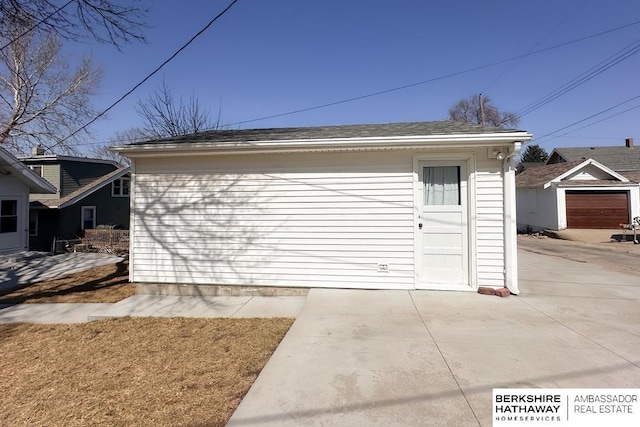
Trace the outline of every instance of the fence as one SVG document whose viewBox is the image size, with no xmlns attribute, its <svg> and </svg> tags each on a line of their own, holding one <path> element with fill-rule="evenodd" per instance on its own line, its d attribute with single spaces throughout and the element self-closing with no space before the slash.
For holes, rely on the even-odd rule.
<svg viewBox="0 0 640 427">
<path fill-rule="evenodd" d="M 94 252 L 123 255 L 129 253 L 129 230 L 105 229 L 88 229 L 84 231 L 85 236 L 83 238 L 71 239 L 60 239 L 54 238 L 52 246 L 52 252 L 56 254 L 68 252 Z"/>
<path fill-rule="evenodd" d="M 89 251 L 93 252 L 108 253 L 115 253 L 119 254 L 124 253 L 128 253 L 129 249 L 129 230 L 107 229 L 85 229 L 85 235 L 81 240 L 83 245 L 85 245 Z"/>
</svg>

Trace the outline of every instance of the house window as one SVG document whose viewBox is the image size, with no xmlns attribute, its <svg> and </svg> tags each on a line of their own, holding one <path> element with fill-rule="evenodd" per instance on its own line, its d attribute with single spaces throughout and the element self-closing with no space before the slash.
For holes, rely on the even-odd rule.
<svg viewBox="0 0 640 427">
<path fill-rule="evenodd" d="M 43 166 L 41 165 L 34 165 L 28 167 L 36 174 L 41 177 L 42 177 Z"/>
<path fill-rule="evenodd" d="M 17 232 L 18 219 L 17 212 L 17 200 L 2 200 L 0 203 L 0 233 L 12 233 Z"/>
<path fill-rule="evenodd" d="M 430 166 L 424 168 L 423 172 L 424 190 L 424 205 L 461 205 L 460 188 L 460 166 Z"/>
<path fill-rule="evenodd" d="M 112 196 L 117 197 L 128 197 L 130 192 L 130 178 L 121 178 L 113 181 L 112 186 Z"/>
<path fill-rule="evenodd" d="M 89 229 L 94 229 L 96 226 L 96 206 L 82 206 L 81 215 L 81 226 L 82 230 Z"/>
<path fill-rule="evenodd" d="M 32 236 L 37 236 L 38 234 L 39 216 L 38 211 L 34 210 L 30 210 L 29 215 L 29 235 Z"/>
</svg>

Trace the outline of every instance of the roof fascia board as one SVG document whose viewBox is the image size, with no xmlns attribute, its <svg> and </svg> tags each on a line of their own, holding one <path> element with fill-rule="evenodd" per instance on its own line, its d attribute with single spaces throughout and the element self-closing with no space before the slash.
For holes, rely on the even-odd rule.
<svg viewBox="0 0 640 427">
<path fill-rule="evenodd" d="M 130 168 L 126 168 L 121 171 L 99 185 L 94 186 L 81 193 L 69 200 L 58 206 L 56 205 L 48 206 L 51 208 L 55 208 L 62 209 L 72 205 L 110 184 L 117 179 L 121 178 L 128 173 L 130 173 Z"/>
<path fill-rule="evenodd" d="M 22 157 L 18 159 L 23 162 L 28 162 L 30 163 L 40 161 L 71 161 L 89 163 L 97 163 L 115 165 L 113 166 L 122 167 L 118 163 L 112 160 L 104 159 L 87 158 L 70 156 L 50 155 L 44 155 L 42 156 Z"/>
<path fill-rule="evenodd" d="M 638 184 L 630 183 L 625 183 L 625 185 L 589 185 L 583 184 L 574 186 L 568 185 L 554 185 L 554 187 L 559 188 L 581 190 L 581 191 L 610 189 L 615 190 L 632 190 L 638 187 Z"/>
<path fill-rule="evenodd" d="M 525 142 L 531 140 L 532 135 L 524 132 L 508 133 L 448 135 L 389 137 L 343 138 L 290 140 L 271 140 L 244 142 L 209 143 L 205 142 L 162 144 L 146 144 L 131 146 L 111 147 L 112 150 L 131 157 L 146 156 L 173 156 L 178 153 L 197 154 L 231 154 L 285 152 L 340 151 L 377 150 L 425 148 L 431 148 L 441 145 L 460 147 L 465 146 L 481 146 L 499 144 L 512 144 L 516 142 Z"/>
<path fill-rule="evenodd" d="M 562 174 L 550 181 L 544 184 L 543 188 L 545 189 L 553 184 L 558 183 L 568 176 L 581 169 L 589 165 L 592 165 L 596 167 L 606 173 L 622 182 L 630 182 L 630 180 L 598 162 L 592 159 L 588 159 L 583 162 Z"/>
<path fill-rule="evenodd" d="M 57 190 L 53 185 L 38 175 L 20 161 L 14 156 L 4 149 L 0 149 L 0 158 L 9 170 L 16 172 L 16 178 L 28 185 L 31 190 L 37 190 L 37 191 L 51 194 L 55 194 Z"/>
</svg>

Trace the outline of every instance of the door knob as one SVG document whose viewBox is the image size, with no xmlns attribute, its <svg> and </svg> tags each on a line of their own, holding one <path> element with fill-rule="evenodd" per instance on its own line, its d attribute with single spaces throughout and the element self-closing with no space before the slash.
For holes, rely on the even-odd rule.
<svg viewBox="0 0 640 427">
<path fill-rule="evenodd" d="M 423 225 L 424 224 L 420 223 L 418 225 L 419 229 L 422 229 Z"/>
</svg>

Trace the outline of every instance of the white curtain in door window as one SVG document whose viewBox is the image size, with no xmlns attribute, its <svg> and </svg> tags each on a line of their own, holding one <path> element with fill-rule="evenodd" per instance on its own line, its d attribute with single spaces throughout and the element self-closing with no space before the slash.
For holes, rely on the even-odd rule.
<svg viewBox="0 0 640 427">
<path fill-rule="evenodd" d="M 460 166 L 434 166 L 432 167 L 424 167 L 423 171 L 424 191 L 424 205 L 460 205 Z"/>
</svg>

